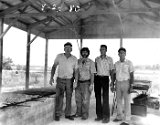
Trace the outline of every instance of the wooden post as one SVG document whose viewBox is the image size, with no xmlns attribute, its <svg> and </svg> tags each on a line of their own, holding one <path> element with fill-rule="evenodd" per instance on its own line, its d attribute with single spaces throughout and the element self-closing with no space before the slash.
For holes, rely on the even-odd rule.
<svg viewBox="0 0 160 125">
<path fill-rule="evenodd" d="M 47 85 L 47 75 L 48 61 L 48 39 L 46 37 L 46 41 L 45 52 L 45 61 L 44 74 L 44 87 L 48 86 Z"/>
<path fill-rule="evenodd" d="M 80 49 L 81 50 L 83 46 L 83 40 L 84 39 L 80 38 L 80 46 L 79 51 Z M 80 56 L 78 57 L 81 58 L 81 55 L 80 51 L 79 52 Z"/>
<path fill-rule="evenodd" d="M 2 68 L 3 60 L 3 38 L 4 37 L 0 38 L 0 91 L 1 93 L 2 83 L 2 70 L 3 66 Z M 3 19 L 0 19 L 0 36 L 3 32 Z"/>
<path fill-rule="evenodd" d="M 31 35 L 29 30 L 27 33 L 27 44 L 26 58 L 26 78 L 25 89 L 29 89 L 29 77 L 30 63 L 30 45 L 28 45 L 28 44 L 30 41 Z"/>
<path fill-rule="evenodd" d="M 123 47 L 123 38 L 121 36 L 120 41 L 120 47 Z"/>
<path fill-rule="evenodd" d="M 82 49 L 83 45 L 83 39 L 81 37 L 80 42 L 80 49 Z"/>
</svg>

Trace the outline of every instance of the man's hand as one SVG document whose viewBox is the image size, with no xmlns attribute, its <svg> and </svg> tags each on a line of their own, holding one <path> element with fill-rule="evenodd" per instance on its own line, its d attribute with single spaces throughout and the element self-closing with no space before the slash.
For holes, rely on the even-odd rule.
<svg viewBox="0 0 160 125">
<path fill-rule="evenodd" d="M 89 87 L 89 91 L 92 92 L 93 88 L 93 84 L 92 83 Z"/>
<path fill-rule="evenodd" d="M 128 90 L 128 94 L 132 93 L 133 89 L 133 87 L 134 86 L 130 85 Z"/>
<path fill-rule="evenodd" d="M 77 81 L 73 82 L 73 89 L 76 89 L 77 85 L 77 82 L 75 82 Z"/>
<path fill-rule="evenodd" d="M 54 79 L 52 77 L 49 82 L 50 85 L 54 85 L 51 83 L 54 83 Z"/>
<path fill-rule="evenodd" d="M 111 93 L 112 92 L 116 91 L 116 87 L 112 81 L 110 84 Z"/>
</svg>

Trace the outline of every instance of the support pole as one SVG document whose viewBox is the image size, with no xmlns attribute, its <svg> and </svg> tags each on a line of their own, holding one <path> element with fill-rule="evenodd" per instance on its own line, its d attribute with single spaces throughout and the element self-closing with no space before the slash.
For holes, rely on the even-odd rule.
<svg viewBox="0 0 160 125">
<path fill-rule="evenodd" d="M 29 77 L 30 63 L 30 45 L 28 45 L 29 41 L 30 43 L 31 35 L 29 30 L 27 33 L 27 45 L 26 58 L 26 78 L 25 89 L 29 89 Z"/>
<path fill-rule="evenodd" d="M 0 34 L 0 39 L 4 37 L 4 36 L 9 30 L 12 26 L 13 25 L 9 25 L 5 31 Z"/>
<path fill-rule="evenodd" d="M 84 39 L 80 38 L 80 49 L 78 50 L 81 50 L 83 46 L 83 40 Z M 80 56 L 81 58 L 81 53 Z M 80 54 L 80 51 L 79 52 Z"/>
<path fill-rule="evenodd" d="M 80 49 L 82 49 L 83 45 L 83 39 L 81 37 L 80 42 Z"/>
<path fill-rule="evenodd" d="M 123 47 L 123 38 L 121 36 L 120 41 L 120 47 Z"/>
<path fill-rule="evenodd" d="M 3 60 L 3 38 L 4 37 L 0 38 L 0 91 L 1 93 L 2 85 L 2 70 L 3 66 L 2 68 Z M 0 36 L 3 32 L 3 25 L 4 27 L 3 23 L 3 19 L 0 18 Z"/>
<path fill-rule="evenodd" d="M 45 52 L 45 61 L 44 74 L 44 87 L 48 86 L 47 85 L 47 75 L 48 61 L 48 39 L 46 37 L 46 41 Z"/>
</svg>

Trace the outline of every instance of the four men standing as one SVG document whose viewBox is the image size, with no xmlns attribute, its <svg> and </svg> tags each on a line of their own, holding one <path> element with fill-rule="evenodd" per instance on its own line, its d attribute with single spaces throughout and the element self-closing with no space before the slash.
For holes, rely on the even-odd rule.
<svg viewBox="0 0 160 125">
<path fill-rule="evenodd" d="M 75 56 L 71 55 L 72 47 L 72 43 L 66 43 L 64 46 L 65 53 L 58 54 L 54 62 L 51 73 L 50 83 L 52 86 L 52 82 L 54 82 L 53 77 L 55 73 L 56 68 L 58 65 L 58 73 L 56 89 L 55 115 L 55 120 L 59 122 L 62 111 L 64 91 L 66 95 L 66 101 L 65 118 L 70 120 L 74 120 L 74 117 L 81 117 L 82 120 L 86 120 L 89 116 L 89 111 L 90 97 L 93 87 L 94 83 L 94 88 L 96 100 L 96 113 L 97 117 L 95 121 L 102 121 L 102 123 L 108 123 L 110 120 L 109 96 L 109 83 L 111 79 L 111 90 L 113 90 L 113 87 L 116 86 L 117 104 L 117 118 L 113 121 L 120 121 L 124 120 L 125 122 L 121 123 L 121 125 L 130 125 L 125 121 L 129 121 L 131 112 L 130 109 L 130 95 L 131 85 L 133 84 L 134 78 L 133 71 L 134 71 L 132 62 L 125 59 L 126 53 L 126 48 L 119 48 L 118 52 L 120 60 L 113 64 L 112 58 L 106 55 L 107 49 L 107 45 L 100 45 L 100 52 L 102 54 L 95 59 L 95 63 L 87 57 L 91 54 L 87 47 L 82 48 L 80 52 L 82 57 L 78 60 Z M 76 105 L 77 109 L 75 115 L 71 115 L 71 100 L 72 96 L 73 88 L 75 88 L 75 95 Z M 123 115 L 122 103 L 122 99 L 124 96 L 124 113 Z"/>
</svg>

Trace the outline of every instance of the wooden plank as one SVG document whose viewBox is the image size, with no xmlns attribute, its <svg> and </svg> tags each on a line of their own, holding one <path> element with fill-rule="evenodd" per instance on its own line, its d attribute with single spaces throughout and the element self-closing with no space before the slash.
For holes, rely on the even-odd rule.
<svg viewBox="0 0 160 125">
<path fill-rule="evenodd" d="M 30 64 L 30 45 L 27 46 L 26 57 L 26 76 L 25 89 L 29 89 L 29 78 Z M 30 41 L 31 37 L 30 31 L 28 31 L 27 34 L 27 45 Z"/>
<path fill-rule="evenodd" d="M 37 17 L 42 16 L 46 17 L 49 16 L 53 17 L 60 16 L 65 16 L 70 17 L 74 16 L 82 18 L 85 18 L 89 16 L 96 15 L 101 15 L 112 14 L 116 14 L 117 12 L 117 10 L 113 9 L 111 10 L 113 11 L 105 10 L 95 10 L 92 12 L 85 11 L 83 12 L 60 12 L 52 11 L 39 13 L 35 13 L 19 14 L 9 14 L 1 15 L 1 12 L 0 14 L 0 18 L 7 18 L 20 17 L 24 17 L 24 18 L 29 16 L 32 17 Z M 160 7 L 156 7 L 158 8 L 146 8 L 130 9 L 120 9 L 119 8 L 118 13 L 123 14 L 136 14 L 147 13 L 155 11 L 159 12 L 160 11 Z"/>
<path fill-rule="evenodd" d="M 31 24 L 28 28 L 30 29 L 33 28 L 38 25 L 46 22 L 50 20 L 50 18 L 46 18 L 44 19 L 39 21 Z"/>
<path fill-rule="evenodd" d="M 2 83 L 2 70 L 3 66 L 2 68 L 3 60 L 3 38 L 4 37 L 0 38 L 0 91 L 1 93 Z M 0 34 L 4 33 L 3 32 L 3 19 L 0 19 Z"/>
<path fill-rule="evenodd" d="M 48 86 L 47 85 L 47 75 L 48 61 L 48 39 L 46 37 L 46 41 L 45 52 L 45 61 L 44 74 L 44 87 Z"/>
<path fill-rule="evenodd" d="M 30 1 L 26 1 L 26 2 L 21 3 L 14 6 L 10 8 L 3 10 L 5 11 L 0 12 L 0 18 L 3 17 L 3 16 L 8 14 L 14 11 L 20 9 L 18 8 L 22 8 L 22 7 L 30 5 Z"/>
<path fill-rule="evenodd" d="M 12 26 L 12 24 L 10 24 L 4 32 L 0 34 L 0 39 L 4 37 L 4 36 L 9 30 Z"/>
</svg>

